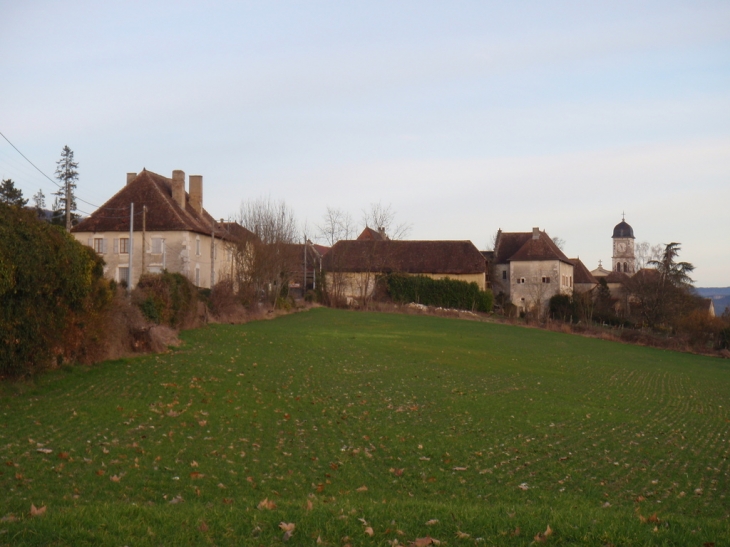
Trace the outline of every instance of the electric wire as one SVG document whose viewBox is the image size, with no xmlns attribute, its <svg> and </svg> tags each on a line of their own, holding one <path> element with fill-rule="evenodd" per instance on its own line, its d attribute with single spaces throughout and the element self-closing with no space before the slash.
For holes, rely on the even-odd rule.
<svg viewBox="0 0 730 547">
<path fill-rule="evenodd" d="M 60 189 L 63 189 L 63 186 L 52 179 L 47 175 L 39 168 L 16 147 L 0 130 L 0 136 L 2 136 L 10 145 L 15 150 L 33 167 L 44 177 Z M 100 206 L 87 201 L 81 198 L 77 195 L 73 195 L 75 200 L 80 201 L 98 209 Z M 113 209 L 124 209 L 123 207 L 121 208 L 110 208 Z M 90 213 L 83 213 L 88 215 Z"/>
</svg>

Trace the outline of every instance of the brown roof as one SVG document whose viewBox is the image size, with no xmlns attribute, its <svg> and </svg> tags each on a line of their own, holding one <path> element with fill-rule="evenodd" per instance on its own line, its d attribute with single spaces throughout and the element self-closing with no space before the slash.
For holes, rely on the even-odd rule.
<svg viewBox="0 0 730 547">
<path fill-rule="evenodd" d="M 443 274 L 469 274 L 486 272 L 486 261 L 471 241 L 435 241 L 389 240 L 382 241 L 344 240 L 336 243 L 324 258 L 323 267 L 328 271 L 365 272 L 396 272 L 416 274 L 422 273 Z"/>
<path fill-rule="evenodd" d="M 142 207 L 147 206 L 146 231 L 188 231 L 210 235 L 214 230 L 216 237 L 228 238 L 227 234 L 215 220 L 204 208 L 201 215 L 190 205 L 189 194 L 185 194 L 186 205 L 184 210 L 172 199 L 172 180 L 150 171 L 144 170 L 92 214 L 73 228 L 71 232 L 128 232 L 130 228 L 130 204 L 134 203 L 135 208 L 134 223 L 134 231 L 142 231 Z"/>
<path fill-rule="evenodd" d="M 507 263 L 508 261 L 532 236 L 532 232 L 503 232 L 500 230 L 497 237 L 495 252 L 495 262 L 499 264 Z"/>
<path fill-rule="evenodd" d="M 330 247 L 325 246 L 317 244 L 311 244 L 311 246 L 315 248 L 320 255 L 323 256 L 327 254 L 327 253 L 330 249 Z"/>
<path fill-rule="evenodd" d="M 612 284 L 624 284 L 631 278 L 627 274 L 620 272 L 615 271 L 611 271 L 609 274 L 604 277 L 607 283 Z"/>
<path fill-rule="evenodd" d="M 259 241 L 260 239 L 256 234 L 241 225 L 237 222 L 224 222 L 217 225 L 229 234 L 231 239 L 237 240 L 242 242 Z"/>
<path fill-rule="evenodd" d="M 578 257 L 573 259 L 570 259 L 573 264 L 574 268 L 573 279 L 574 283 L 587 284 L 596 284 L 599 282 L 596 278 L 587 268 Z"/>
<path fill-rule="evenodd" d="M 375 230 L 366 226 L 359 236 L 358 235 L 357 240 L 367 240 L 382 241 L 388 239 L 385 235 L 384 230 L 381 231 Z"/>
<path fill-rule="evenodd" d="M 533 233 L 529 233 L 529 237 L 518 250 L 507 259 L 509 261 L 533 261 L 558 260 L 572 265 L 572 263 L 550 238 L 545 231 L 538 232 L 538 238 L 533 237 Z"/>
</svg>

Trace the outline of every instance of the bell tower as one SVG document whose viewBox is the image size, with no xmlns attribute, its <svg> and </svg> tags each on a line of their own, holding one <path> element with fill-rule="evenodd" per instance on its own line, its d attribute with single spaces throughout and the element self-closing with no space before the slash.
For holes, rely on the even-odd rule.
<svg viewBox="0 0 730 547">
<path fill-rule="evenodd" d="M 622 221 L 614 227 L 612 239 L 613 239 L 612 271 L 617 272 L 621 272 L 630 276 L 635 273 L 635 265 L 634 236 L 633 229 L 629 224 L 625 222 L 625 215 L 622 215 Z"/>
</svg>

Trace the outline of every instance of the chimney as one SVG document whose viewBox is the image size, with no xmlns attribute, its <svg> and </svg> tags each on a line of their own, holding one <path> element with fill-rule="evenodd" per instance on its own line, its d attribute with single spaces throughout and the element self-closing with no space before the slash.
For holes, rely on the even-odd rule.
<svg viewBox="0 0 730 547">
<path fill-rule="evenodd" d="M 126 184 L 128 185 L 136 178 L 137 174 L 138 173 L 127 173 L 126 176 Z"/>
<path fill-rule="evenodd" d="M 200 214 L 202 214 L 203 206 L 203 177 L 200 175 L 189 175 L 189 188 L 190 202 L 193 208 Z"/>
<path fill-rule="evenodd" d="M 172 174 L 172 197 L 175 202 L 183 209 L 185 209 L 185 175 L 184 171 L 180 170 L 174 170 Z"/>
<path fill-rule="evenodd" d="M 538 240 L 540 237 L 540 232 L 539 227 L 533 227 L 532 235 L 532 239 L 534 240 Z"/>
</svg>

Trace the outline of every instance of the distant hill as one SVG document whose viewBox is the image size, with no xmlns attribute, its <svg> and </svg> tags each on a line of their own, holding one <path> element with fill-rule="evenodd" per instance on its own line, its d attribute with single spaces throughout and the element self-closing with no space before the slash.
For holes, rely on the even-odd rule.
<svg viewBox="0 0 730 547">
<path fill-rule="evenodd" d="M 730 308 L 730 287 L 726 287 L 724 288 L 695 288 L 697 294 L 706 298 L 711 298 L 713 301 L 716 315 L 721 315 L 726 308 Z"/>
</svg>

